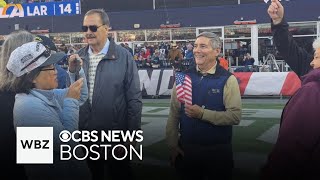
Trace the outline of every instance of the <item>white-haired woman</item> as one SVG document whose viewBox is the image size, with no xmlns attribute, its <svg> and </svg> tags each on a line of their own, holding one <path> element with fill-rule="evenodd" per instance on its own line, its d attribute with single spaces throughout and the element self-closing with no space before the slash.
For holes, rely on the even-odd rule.
<svg viewBox="0 0 320 180">
<path fill-rule="evenodd" d="M 313 68 L 309 73 L 301 77 L 302 85 L 288 102 L 283 111 L 278 138 L 271 153 L 270 154 L 266 164 L 262 170 L 262 179 L 319 179 L 320 163 L 320 117 L 319 113 L 320 101 L 320 37 L 314 41 L 313 45 L 314 51 L 315 49 L 314 57 L 309 66 Z"/>
<path fill-rule="evenodd" d="M 16 136 L 13 125 L 13 109 L 15 98 L 15 93 L 11 90 L 10 84 L 14 78 L 13 74 L 9 72 L 6 68 L 7 63 L 10 55 L 13 50 L 25 43 L 33 41 L 35 37 L 30 33 L 21 29 L 20 31 L 15 31 L 8 35 L 3 43 L 2 48 L 0 54 L 0 120 L 0 131 L 1 133 L 0 144 L 5 144 L 7 148 L 0 148 L 0 152 L 3 156 L 1 160 L 2 163 L 5 164 L 4 168 L 0 176 L 5 178 L 0 178 L 3 179 L 11 178 L 14 179 L 20 179 L 22 180 L 27 179 L 24 169 L 22 165 L 16 163 Z M 13 171 L 14 173 L 10 173 Z"/>
<path fill-rule="evenodd" d="M 278 138 L 271 153 L 270 154 L 266 164 L 263 168 L 261 174 L 261 179 L 319 179 L 320 163 L 320 117 L 319 113 L 320 99 L 320 38 L 316 39 L 313 43 L 314 54 L 309 53 L 304 47 L 300 47 L 294 39 L 292 35 L 289 31 L 289 26 L 284 17 L 284 8 L 278 0 L 273 0 L 268 9 L 268 13 L 272 21 L 271 26 L 274 42 L 278 50 L 290 67 L 300 78 L 302 82 L 302 86 L 291 98 L 283 110 Z"/>
</svg>

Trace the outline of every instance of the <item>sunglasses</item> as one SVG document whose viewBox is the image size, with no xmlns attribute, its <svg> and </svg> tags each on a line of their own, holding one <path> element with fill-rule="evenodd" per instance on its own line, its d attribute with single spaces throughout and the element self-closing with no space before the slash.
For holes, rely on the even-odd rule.
<svg viewBox="0 0 320 180">
<path fill-rule="evenodd" d="M 87 32 L 89 28 L 91 32 L 97 32 L 98 28 L 99 28 L 105 24 L 103 24 L 99 26 L 94 25 L 86 26 L 82 26 L 82 30 L 83 32 Z"/>
</svg>

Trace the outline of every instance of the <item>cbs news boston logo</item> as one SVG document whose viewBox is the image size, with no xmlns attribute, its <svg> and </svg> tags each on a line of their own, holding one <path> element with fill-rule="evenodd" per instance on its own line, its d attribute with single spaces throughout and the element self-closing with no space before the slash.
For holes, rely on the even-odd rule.
<svg viewBox="0 0 320 180">
<path fill-rule="evenodd" d="M 100 132 L 96 130 L 90 131 L 82 131 L 76 130 L 71 133 L 66 130 L 62 130 L 59 135 L 60 143 L 60 160 L 68 160 L 73 157 L 78 160 L 83 160 L 89 157 L 92 160 L 96 160 L 101 159 L 100 150 L 104 148 L 102 156 L 107 160 L 108 154 L 107 152 L 111 152 L 112 159 L 121 160 L 128 158 L 132 161 L 135 154 L 138 159 L 142 160 L 142 144 L 138 145 L 137 150 L 132 143 L 134 142 L 141 143 L 143 140 L 143 130 L 125 131 L 116 130 L 102 131 Z M 17 164 L 53 164 L 53 127 L 16 127 L 17 159 Z M 78 148 L 84 150 L 84 156 L 80 157 L 75 153 Z M 71 139 L 74 142 L 79 142 L 79 144 L 71 147 L 68 143 Z M 123 149 L 124 153 L 120 156 L 116 154 L 118 148 Z M 91 146 L 87 147 L 81 144 L 81 142 L 92 142 Z M 120 142 L 130 142 L 129 145 L 117 144 Z M 100 139 L 102 143 L 97 143 L 98 139 Z M 92 154 L 98 155 L 92 157 Z M 115 143 L 116 145 L 111 145 Z"/>
<path fill-rule="evenodd" d="M 16 131 L 17 157 L 17 164 L 53 164 L 53 127 L 17 127 Z"/>
</svg>

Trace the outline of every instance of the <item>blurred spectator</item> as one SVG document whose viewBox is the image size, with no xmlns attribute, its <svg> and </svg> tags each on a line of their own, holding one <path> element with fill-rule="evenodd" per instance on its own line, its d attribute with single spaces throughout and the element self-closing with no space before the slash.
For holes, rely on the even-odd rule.
<svg viewBox="0 0 320 180">
<path fill-rule="evenodd" d="M 193 54 L 193 47 L 191 43 L 190 43 L 186 46 L 187 48 L 185 55 L 185 61 L 187 62 L 185 62 L 187 66 L 195 66 L 195 62 Z"/>
<path fill-rule="evenodd" d="M 177 48 L 177 44 L 176 43 L 172 43 L 171 46 L 172 47 L 169 51 L 168 59 L 173 66 L 174 68 L 175 69 L 179 71 L 181 70 L 182 64 L 183 56 L 180 50 L 180 49 Z"/>
<path fill-rule="evenodd" d="M 193 48 L 192 44 L 188 44 L 187 46 L 187 50 L 185 54 L 185 58 L 186 60 L 193 59 Z"/>
<path fill-rule="evenodd" d="M 221 52 L 218 56 L 218 60 L 220 67 L 221 65 L 224 69 L 228 70 L 229 69 L 229 65 L 228 60 L 225 59 L 223 54 Z"/>
<path fill-rule="evenodd" d="M 244 64 L 242 65 L 247 66 L 252 65 L 250 66 L 254 65 L 255 59 L 252 57 L 251 57 L 250 53 L 246 53 L 244 57 L 244 63 L 243 61 Z"/>
<path fill-rule="evenodd" d="M 68 53 L 68 49 L 64 43 L 62 43 L 59 48 L 58 50 L 67 54 Z"/>
<path fill-rule="evenodd" d="M 154 53 L 151 57 L 151 63 L 153 68 L 159 68 L 160 64 L 160 58 L 159 60 L 160 52 L 157 48 Z"/>
<path fill-rule="evenodd" d="M 150 55 L 146 49 L 142 48 L 141 48 L 139 56 L 139 62 L 140 60 L 139 64 L 141 64 L 143 68 L 144 67 L 150 66 L 152 65 L 147 63 L 150 63 Z"/>
<path fill-rule="evenodd" d="M 133 52 L 132 48 L 129 47 L 128 43 L 123 44 L 126 46 L 124 46 L 133 56 Z"/>
</svg>

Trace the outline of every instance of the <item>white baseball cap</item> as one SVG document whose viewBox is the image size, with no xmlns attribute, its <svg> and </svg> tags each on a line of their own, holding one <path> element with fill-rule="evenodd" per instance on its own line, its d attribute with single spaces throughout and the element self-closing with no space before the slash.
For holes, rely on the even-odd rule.
<svg viewBox="0 0 320 180">
<path fill-rule="evenodd" d="M 39 67 L 43 67 L 56 63 L 64 58 L 65 58 L 66 54 L 61 52 L 55 53 L 45 47 L 42 43 L 38 42 L 29 42 L 15 49 L 10 55 L 9 60 L 6 67 L 11 72 L 17 77 L 19 77 Z"/>
</svg>

